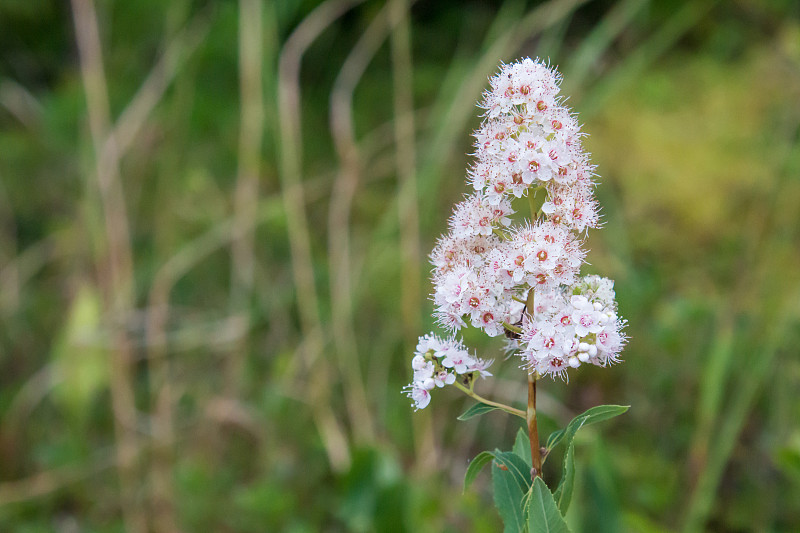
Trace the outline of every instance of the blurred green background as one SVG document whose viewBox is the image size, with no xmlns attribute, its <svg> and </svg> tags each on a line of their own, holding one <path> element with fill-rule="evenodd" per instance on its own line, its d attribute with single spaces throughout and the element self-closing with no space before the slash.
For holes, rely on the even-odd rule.
<svg viewBox="0 0 800 533">
<path fill-rule="evenodd" d="M 479 96 L 500 62 L 525 56 L 549 58 L 564 74 L 563 92 L 590 136 L 585 141 L 598 168 L 605 227 L 588 233 L 589 263 L 584 270 L 613 278 L 631 339 L 620 365 L 573 372 L 569 383 L 544 381 L 539 388 L 543 435 L 600 402 L 631 405 L 629 414 L 579 434 L 577 492 L 567 518 L 574 531 L 800 532 L 800 4 L 794 0 L 444 1 L 419 0 L 221 1 L 1 0 L 0 5 L 0 532 L 500 531 L 486 472 L 462 495 L 462 478 L 469 460 L 483 448 L 510 448 L 519 423 L 498 412 L 462 423 L 454 418 L 471 403 L 455 390 L 437 390 L 429 407 L 415 414 L 400 389 L 411 380 L 410 359 L 417 336 L 433 329 L 426 256 L 463 193 Z M 466 332 L 481 357 L 496 358 L 495 377 L 479 383 L 478 393 L 520 406 L 525 401 L 525 380 L 515 361 L 502 359 L 501 341 Z M 546 464 L 545 479 L 557 479 L 559 460 Z"/>
</svg>

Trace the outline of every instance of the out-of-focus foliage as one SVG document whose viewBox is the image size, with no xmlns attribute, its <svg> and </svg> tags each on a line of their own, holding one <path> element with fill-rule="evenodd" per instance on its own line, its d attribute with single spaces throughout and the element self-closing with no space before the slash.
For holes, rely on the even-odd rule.
<svg viewBox="0 0 800 533">
<path fill-rule="evenodd" d="M 249 2 L 4 0 L 0 5 L 0 531 L 14 531 L 497 531 L 486 473 L 461 495 L 463 474 L 477 450 L 510 447 L 519 425 L 498 411 L 460 423 L 455 417 L 469 405 L 453 391 L 416 414 L 402 394 L 416 337 L 432 328 L 425 257 L 461 195 L 480 92 L 499 63 L 527 55 L 547 57 L 564 72 L 564 92 L 583 123 L 598 171 L 605 227 L 589 234 L 591 268 L 613 278 L 631 339 L 622 364 L 605 371 L 582 370 L 568 383 L 541 383 L 542 435 L 601 402 L 633 407 L 600 433 L 588 427 L 574 441 L 581 461 L 567 518 L 573 531 L 800 531 L 800 197 L 800 5 L 791 0 L 683 1 L 416 1 L 404 25 L 405 1 L 257 2 L 255 29 Z M 74 18 L 95 8 L 110 120 L 93 144 L 92 117 L 102 117 L 104 104 L 86 87 Z M 483 358 L 496 358 L 495 377 L 478 384 L 480 394 L 520 405 L 525 399 L 525 382 L 515 361 L 502 361 L 501 342 L 466 333 Z M 306 41 L 297 88 L 291 85 L 292 52 Z M 108 127 L 121 142 L 116 182 Z M 254 140 L 258 181 L 254 192 L 247 186 Z M 560 456 L 547 461 L 544 478 L 558 480 Z M 262 83 L 254 96 L 239 92 L 254 74 Z M 411 90 L 413 113 L 406 113 L 402 93 Z M 402 135 L 412 116 L 413 143 Z M 239 57 L 256 51 L 255 67 Z M 256 130 L 239 129 L 255 116 Z"/>
</svg>

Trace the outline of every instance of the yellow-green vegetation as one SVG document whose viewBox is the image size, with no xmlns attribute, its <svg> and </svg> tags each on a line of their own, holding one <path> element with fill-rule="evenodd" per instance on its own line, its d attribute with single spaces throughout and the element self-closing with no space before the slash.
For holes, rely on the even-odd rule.
<svg viewBox="0 0 800 533">
<path fill-rule="evenodd" d="M 578 0 L 469 2 L 419 0 L 215 1 L 6 0 L 0 3 L 0 531 L 231 531 L 498 531 L 502 526 L 491 503 L 486 473 L 461 494 L 467 462 L 481 450 L 507 446 L 522 425 L 517 418 L 497 411 L 459 423 L 454 418 L 469 405 L 458 392 L 440 391 L 436 405 L 415 414 L 400 389 L 409 381 L 409 361 L 418 335 L 431 329 L 427 255 L 464 187 L 478 99 L 499 62 L 540 55 L 559 65 L 598 169 L 605 228 L 590 235 L 589 263 L 612 279 L 630 339 L 622 364 L 599 372 L 582 368 L 568 385 L 543 380 L 537 409 L 543 436 L 594 404 L 625 404 L 632 408 L 600 433 L 590 426 L 574 439 L 581 459 L 567 521 L 573 531 L 800 531 L 800 80 L 800 9 L 795 1 Z M 503 361 L 500 341 L 465 332 L 481 358 L 495 358 L 494 378 L 476 383 L 475 393 L 523 409 L 527 390 L 514 360 Z M 557 479 L 562 460 L 556 456 L 544 464 L 545 479 Z"/>
</svg>

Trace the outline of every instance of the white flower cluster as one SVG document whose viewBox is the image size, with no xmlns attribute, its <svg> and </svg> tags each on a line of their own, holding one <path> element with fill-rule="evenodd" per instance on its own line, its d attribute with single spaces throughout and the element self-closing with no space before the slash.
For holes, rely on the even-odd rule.
<svg viewBox="0 0 800 533">
<path fill-rule="evenodd" d="M 529 225 L 508 230 L 504 239 L 493 235 L 478 238 L 458 237 L 453 232 L 440 239 L 430 258 L 435 267 L 434 276 L 436 315 L 440 324 L 455 331 L 464 325 L 467 318 L 472 326 L 482 328 L 489 336 L 496 336 L 504 332 L 503 323 L 514 323 L 519 321 L 529 287 L 537 287 L 541 290 L 574 283 L 585 254 L 576 236 L 566 228 L 550 221 L 544 221 L 533 226 Z"/>
<path fill-rule="evenodd" d="M 493 206 L 509 195 L 516 197 L 525 196 L 538 187 L 545 187 L 548 197 L 541 209 L 551 222 L 580 232 L 589 227 L 598 227 L 599 218 L 592 190 L 595 167 L 589 164 L 588 154 L 582 149 L 580 126 L 576 119 L 558 97 L 560 74 L 542 63 L 528 58 L 517 63 L 505 65 L 499 74 L 491 79 L 491 90 L 485 94 L 481 105 L 486 111 L 486 118 L 475 135 L 476 163 L 468 176 L 475 190 L 484 193 L 488 202 Z"/>
<path fill-rule="evenodd" d="M 486 369 L 492 363 L 471 356 L 464 345 L 453 337 L 444 341 L 431 333 L 420 338 L 412 362 L 414 373 L 413 383 L 404 389 L 419 410 L 426 407 L 430 401 L 430 391 L 437 387 L 454 384 L 458 376 L 463 376 L 468 380 L 472 380 L 477 375 L 484 377 L 492 375 Z"/>
<path fill-rule="evenodd" d="M 440 324 L 453 332 L 469 324 L 494 337 L 502 333 L 514 337 L 528 371 L 565 377 L 565 369 L 587 362 L 603 365 L 617 360 L 625 339 L 621 332 L 624 322 L 617 317 L 612 282 L 595 276 L 579 279 L 578 274 L 585 257 L 582 240 L 587 228 L 599 226 L 599 217 L 593 193 L 594 168 L 582 147 L 580 125 L 559 97 L 560 74 L 543 63 L 529 59 L 503 66 L 480 104 L 486 111 L 483 122 L 475 135 L 476 162 L 467 177 L 475 192 L 457 205 L 449 221 L 449 232 L 441 237 L 432 253 L 435 314 Z M 512 200 L 523 197 L 538 211 L 533 222 L 512 226 Z M 410 395 L 420 409 L 428 401 L 412 387 Z M 527 301 L 533 301 L 535 309 L 526 309 Z"/>
<path fill-rule="evenodd" d="M 528 368 L 542 375 L 558 375 L 565 378 L 567 367 L 578 368 L 583 362 L 603 366 L 618 361 L 618 355 L 624 344 L 625 338 L 621 331 L 626 322 L 617 316 L 613 280 L 593 275 L 582 278 L 580 282 L 572 286 L 536 294 L 536 302 L 531 316 L 526 313 L 523 320 L 521 337 L 515 342 Z"/>
</svg>

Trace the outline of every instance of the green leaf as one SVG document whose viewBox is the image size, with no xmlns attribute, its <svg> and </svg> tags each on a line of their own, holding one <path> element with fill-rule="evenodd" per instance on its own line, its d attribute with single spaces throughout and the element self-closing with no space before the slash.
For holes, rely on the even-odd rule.
<svg viewBox="0 0 800 533">
<path fill-rule="evenodd" d="M 504 470 L 495 463 L 492 468 L 492 483 L 493 487 L 495 504 L 502 519 L 504 524 L 504 533 L 523 533 L 525 530 L 525 521 L 523 503 L 525 495 L 514 475 L 508 470 Z"/>
<path fill-rule="evenodd" d="M 577 431 L 583 426 L 609 419 L 624 413 L 628 410 L 630 406 L 606 405 L 601 405 L 589 409 L 576 417 L 569 423 L 565 429 L 559 430 L 554 432 L 548 437 L 546 447 L 548 452 L 551 450 L 565 438 L 568 447 Z"/>
<path fill-rule="evenodd" d="M 574 487 L 575 468 L 574 457 L 574 442 L 571 442 L 564 457 L 564 461 L 562 478 L 560 483 L 554 494 L 555 500 L 557 501 L 559 510 L 562 514 L 566 514 L 570 503 Z"/>
<path fill-rule="evenodd" d="M 566 429 L 561 429 L 555 431 L 551 433 L 547 440 L 546 447 L 548 453 L 562 440 Z"/>
<path fill-rule="evenodd" d="M 512 451 L 524 460 L 530 469 L 532 463 L 529 437 L 526 430 L 522 428 L 520 428 L 516 436 L 515 442 Z"/>
<path fill-rule="evenodd" d="M 493 410 L 499 409 L 497 407 L 482 403 L 477 403 L 468 409 L 458 417 L 458 420 L 464 421 L 474 417 L 479 416 Z"/>
<path fill-rule="evenodd" d="M 571 533 L 555 502 L 553 495 L 540 477 L 536 477 L 528 501 L 527 509 L 528 519 L 528 533 Z"/>
<path fill-rule="evenodd" d="M 486 464 L 490 462 L 494 456 L 493 452 L 485 451 L 477 455 L 470 463 L 466 472 L 464 482 L 464 492 L 469 487 Z"/>
<path fill-rule="evenodd" d="M 502 452 L 496 449 L 494 453 L 495 462 L 504 467 L 511 473 L 518 484 L 522 493 L 527 493 L 530 488 L 531 480 L 530 468 L 521 457 L 512 452 Z"/>
</svg>

